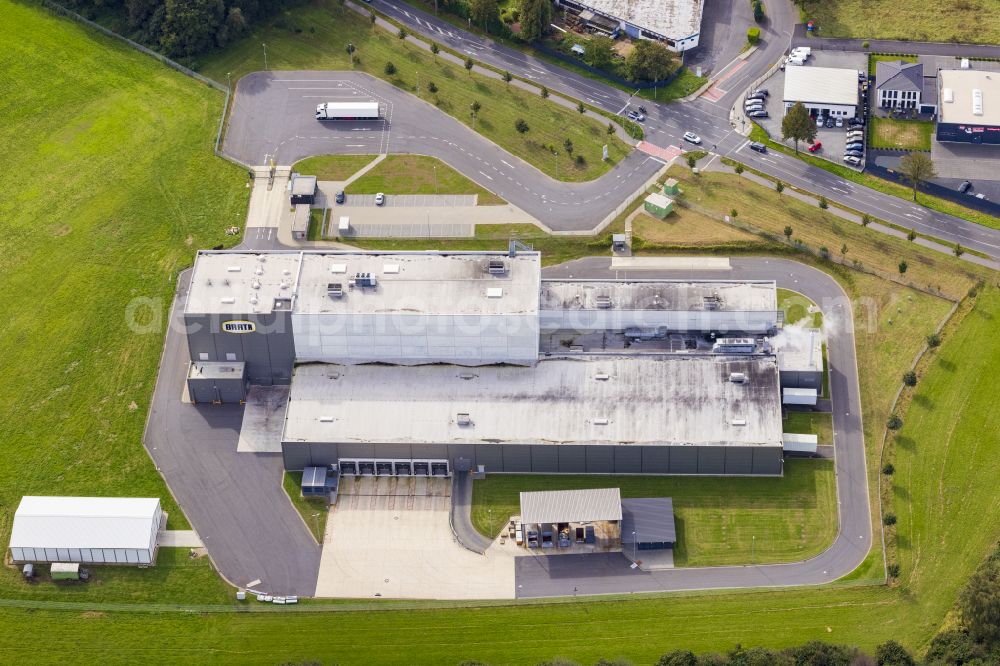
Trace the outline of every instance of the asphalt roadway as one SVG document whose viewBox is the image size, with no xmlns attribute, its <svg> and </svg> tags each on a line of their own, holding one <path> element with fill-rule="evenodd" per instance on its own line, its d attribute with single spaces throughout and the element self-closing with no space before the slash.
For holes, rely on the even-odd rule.
<svg viewBox="0 0 1000 666">
<path fill-rule="evenodd" d="M 762 155 L 749 150 L 747 141 L 730 123 L 730 109 L 741 99 L 747 88 L 779 60 L 790 44 L 799 12 L 788 0 L 777 0 L 767 3 L 768 20 L 762 26 L 762 38 L 758 50 L 744 60 L 736 60 L 723 67 L 715 66 L 714 77 L 721 77 L 718 98 L 703 96 L 688 103 L 668 104 L 636 100 L 627 92 L 468 32 L 406 3 L 388 0 L 373 0 L 372 6 L 407 27 L 412 34 L 420 34 L 455 51 L 586 102 L 618 114 L 633 100 L 644 105 L 649 110 L 644 125 L 647 141 L 659 147 L 683 145 L 681 134 L 691 130 L 703 138 L 702 148 L 738 160 L 783 182 L 900 226 L 1000 258 L 1000 232 L 957 217 L 939 213 L 853 183 L 796 158 L 778 153 Z M 727 52 L 726 39 L 733 34 L 731 28 L 719 27 L 714 12 L 729 12 L 737 18 L 744 0 L 722 0 L 718 3 L 708 2 L 704 20 L 718 36 L 708 35 L 706 49 L 720 55 Z M 587 208 L 586 218 L 573 227 L 561 227 L 558 218 L 539 218 L 554 230 L 579 229 L 581 222 L 593 227 L 601 220 Z M 491 182 L 478 178 L 475 170 L 462 172 L 489 190 Z M 535 182 L 544 177 L 529 167 L 535 173 L 518 176 L 524 182 Z M 693 59 L 713 60 L 693 50 Z M 966 47 L 950 45 L 955 53 Z M 525 210 L 532 213 L 532 208 L 518 203 Z M 446 154 L 442 159 L 452 162 Z M 605 182 L 606 176 L 595 183 Z"/>
<path fill-rule="evenodd" d="M 568 183 L 552 179 L 428 103 L 368 74 L 355 72 L 283 71 L 251 73 L 240 79 L 222 152 L 246 164 L 265 165 L 273 158 L 277 164 L 290 165 L 310 155 L 338 153 L 347 154 L 410 153 L 434 156 L 556 230 L 590 230 L 665 165 L 642 152 L 634 150 L 598 180 L 581 183 Z M 346 101 L 354 99 L 379 101 L 385 120 L 321 122 L 314 118 L 315 106 L 322 101 Z"/>
<path fill-rule="evenodd" d="M 190 270 L 180 274 L 143 443 L 182 510 L 204 543 L 217 570 L 231 583 L 240 587 L 259 579 L 256 589 L 279 595 L 311 596 L 315 593 L 321 550 L 282 488 L 283 461 L 280 454 L 236 453 L 244 407 L 236 405 L 195 405 L 181 402 L 189 358 L 182 314 L 190 279 Z"/>
<path fill-rule="evenodd" d="M 824 311 L 824 327 L 827 338 L 840 530 L 829 549 L 806 561 L 782 564 L 687 568 L 648 572 L 630 568 L 630 563 L 622 554 L 540 556 L 516 558 L 516 596 L 520 598 L 663 591 L 811 585 L 829 583 L 853 571 L 864 560 L 872 545 L 871 521 L 851 302 L 835 280 L 821 271 L 790 260 L 769 258 L 732 258 L 730 271 L 649 270 L 617 271 L 610 269 L 610 259 L 591 257 L 544 269 L 543 278 L 613 279 L 775 279 L 779 288 L 793 289 L 812 299 Z"/>
</svg>

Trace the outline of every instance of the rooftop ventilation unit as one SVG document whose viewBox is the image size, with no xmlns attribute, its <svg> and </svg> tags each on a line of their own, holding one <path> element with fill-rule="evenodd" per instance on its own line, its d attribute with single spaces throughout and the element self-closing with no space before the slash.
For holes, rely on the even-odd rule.
<svg viewBox="0 0 1000 666">
<path fill-rule="evenodd" d="M 604 372 L 600 372 L 596 374 L 595 375 L 595 380 L 602 381 L 606 381 L 610 379 L 610 375 L 608 373 Z"/>
<path fill-rule="evenodd" d="M 241 267 L 239 266 L 229 266 L 227 269 L 228 272 L 239 272 L 241 271 Z"/>
<path fill-rule="evenodd" d="M 972 114 L 978 116 L 983 116 L 983 94 L 981 89 L 972 89 Z"/>
<path fill-rule="evenodd" d="M 591 421 L 595 425 L 608 425 L 609 423 L 609 419 L 607 418 L 596 418 Z"/>
<path fill-rule="evenodd" d="M 472 425 L 471 417 L 469 413 L 461 412 L 457 414 L 457 425 L 465 427 Z"/>
<path fill-rule="evenodd" d="M 703 297 L 703 305 L 705 310 L 714 311 L 719 309 L 721 305 L 721 298 L 716 294 L 712 294 L 714 295 Z"/>
<path fill-rule="evenodd" d="M 473 373 L 469 372 L 464 372 L 459 375 L 459 377 L 463 380 L 471 380 L 477 377 L 477 375 Z"/>
<path fill-rule="evenodd" d="M 342 283 L 328 283 L 327 288 L 327 293 L 329 297 L 334 298 L 340 298 L 344 295 Z"/>
<path fill-rule="evenodd" d="M 612 306 L 612 302 L 610 296 L 605 295 L 601 295 L 596 298 L 595 302 L 598 309 L 610 309 Z"/>
<path fill-rule="evenodd" d="M 741 384 L 747 382 L 747 377 L 745 373 L 736 372 L 732 372 L 729 376 L 729 382 Z"/>
<path fill-rule="evenodd" d="M 353 282 L 356 287 L 365 288 L 376 288 L 378 284 L 377 278 L 366 272 L 367 273 L 356 273 L 353 278 Z"/>
<path fill-rule="evenodd" d="M 387 264 L 383 266 L 383 273 L 388 274 L 398 274 L 400 271 L 400 266 L 397 264 Z"/>
<path fill-rule="evenodd" d="M 318 420 L 325 423 L 330 423 L 334 421 L 334 417 L 329 415 L 323 415 L 325 416 L 320 416 Z"/>
<path fill-rule="evenodd" d="M 252 279 L 250 285 L 252 289 L 259 290 L 261 287 L 261 282 L 257 279 Z"/>
<path fill-rule="evenodd" d="M 963 69 L 970 69 L 970 62 L 968 58 L 962 58 L 960 62 L 960 68 Z"/>
<path fill-rule="evenodd" d="M 492 275 L 505 275 L 507 272 L 507 264 L 501 259 L 490 259 L 488 262 L 488 272 Z"/>
<path fill-rule="evenodd" d="M 944 88 L 942 92 L 943 101 L 946 103 L 954 103 L 954 93 L 953 89 L 949 88 Z"/>
<path fill-rule="evenodd" d="M 262 275 L 264 271 L 262 266 L 258 265 L 255 269 L 254 273 L 259 276 L 260 275 Z"/>
<path fill-rule="evenodd" d="M 487 288 L 486 293 L 487 298 L 501 298 L 503 295 L 503 288 L 495 287 L 497 288 Z"/>
<path fill-rule="evenodd" d="M 347 268 L 346 264 L 335 263 L 330 266 L 330 272 L 334 274 L 342 274 L 346 273 Z"/>
<path fill-rule="evenodd" d="M 235 304 L 236 300 L 234 297 L 225 297 L 220 300 L 224 304 Z"/>
<path fill-rule="evenodd" d="M 735 418 L 730 422 L 734 426 L 746 426 L 748 421 L 744 418 Z"/>
</svg>

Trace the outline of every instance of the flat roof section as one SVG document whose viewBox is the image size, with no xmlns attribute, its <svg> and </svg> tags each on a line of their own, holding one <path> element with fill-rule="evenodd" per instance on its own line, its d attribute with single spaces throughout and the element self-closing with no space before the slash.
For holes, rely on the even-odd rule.
<svg viewBox="0 0 1000 666">
<path fill-rule="evenodd" d="M 587 310 L 596 309 L 679 311 L 777 311 L 776 285 L 774 281 L 667 281 L 645 280 L 620 281 L 612 280 L 582 281 L 562 280 L 543 280 L 541 284 L 541 306 L 543 310 Z"/>
<path fill-rule="evenodd" d="M 15 512 L 10 544 L 14 548 L 150 548 L 152 531 L 157 527 L 160 503 L 158 498 L 24 496 Z"/>
<path fill-rule="evenodd" d="M 858 71 L 853 69 L 827 68 L 805 65 L 807 66 L 790 66 L 786 68 L 783 101 L 788 102 L 798 102 L 817 104 L 848 105 L 856 106 L 858 102 Z"/>
<path fill-rule="evenodd" d="M 776 360 L 772 356 L 748 358 L 625 356 L 575 358 L 548 358 L 533 367 L 432 365 L 409 367 L 375 365 L 298 365 L 293 376 L 282 442 L 481 444 L 485 442 L 508 444 L 550 444 L 781 446 L 781 401 Z M 746 375 L 745 383 L 730 382 L 732 372 Z"/>
<path fill-rule="evenodd" d="M 573 4 L 610 16 L 645 30 L 670 39 L 684 39 L 700 33 L 703 7 L 701 0 L 572 0 Z"/>
<path fill-rule="evenodd" d="M 942 70 L 938 73 L 940 77 L 938 114 L 940 123 L 953 123 L 975 125 L 1000 125 L 1000 72 L 968 69 L 970 70 Z"/>
<path fill-rule="evenodd" d="M 622 502 L 619 488 L 602 488 L 556 491 L 520 492 L 521 523 L 529 524 L 552 523 L 581 523 L 603 521 L 622 521 Z"/>
<path fill-rule="evenodd" d="M 771 342 L 777 353 L 779 371 L 804 371 L 823 372 L 823 358 L 822 349 L 823 337 L 820 329 L 806 328 L 792 325 L 786 327 L 776 336 L 772 338 Z"/>
<path fill-rule="evenodd" d="M 185 314 L 235 314 L 272 313 L 275 299 L 288 299 L 292 296 L 300 261 L 300 252 L 275 252 L 265 253 L 218 251 L 203 251 L 198 253 L 192 273 L 189 293 L 185 307 Z"/>
<path fill-rule="evenodd" d="M 635 498 L 621 500 L 622 523 L 621 528 L 621 540 L 623 545 L 628 545 L 646 543 L 676 543 L 676 531 L 672 501 L 672 498 Z"/>
<path fill-rule="evenodd" d="M 208 362 L 200 361 L 191 363 L 188 374 L 188 379 L 242 379 L 245 375 L 245 362 Z"/>
<path fill-rule="evenodd" d="M 541 272 L 540 254 L 536 252 L 518 253 L 514 258 L 503 252 L 440 253 L 436 252 L 403 252 L 399 253 L 305 253 L 303 258 L 293 313 L 444 315 L 535 314 L 538 310 L 538 288 Z M 371 275 L 376 287 L 355 286 L 353 280 L 357 274 Z M 343 296 L 330 297 L 329 284 L 340 284 Z"/>
</svg>

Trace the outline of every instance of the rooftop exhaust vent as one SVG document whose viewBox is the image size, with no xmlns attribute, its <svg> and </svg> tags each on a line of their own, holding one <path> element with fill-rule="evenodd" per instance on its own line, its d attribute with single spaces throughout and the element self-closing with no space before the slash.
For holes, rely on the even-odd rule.
<svg viewBox="0 0 1000 666">
<path fill-rule="evenodd" d="M 595 375 L 595 380 L 602 381 L 607 381 L 610 379 L 610 375 L 608 373 L 604 372 L 600 372 Z"/>
<path fill-rule="evenodd" d="M 595 425 L 601 425 L 601 426 L 610 424 L 609 423 L 609 419 L 607 418 L 596 418 L 591 421 Z"/>
<path fill-rule="evenodd" d="M 329 297 L 334 298 L 341 298 L 343 295 L 343 285 L 340 283 L 328 283 L 327 288 L 327 293 Z"/>
<path fill-rule="evenodd" d="M 746 426 L 748 421 L 744 418 L 735 418 L 730 422 L 734 426 Z"/>
<path fill-rule="evenodd" d="M 488 262 L 488 272 L 492 275 L 503 275 L 507 273 L 507 265 L 502 259 L 490 259 Z"/>
<path fill-rule="evenodd" d="M 747 376 L 745 373 L 737 372 L 732 372 L 729 376 L 729 382 L 741 384 L 747 382 Z"/>
<path fill-rule="evenodd" d="M 487 298 L 501 298 L 503 295 L 503 289 L 498 287 L 496 288 L 487 288 L 486 293 Z"/>
<path fill-rule="evenodd" d="M 981 89 L 972 89 L 972 111 L 973 115 L 980 116 L 984 115 L 983 106 L 983 93 Z"/>
<path fill-rule="evenodd" d="M 597 296 L 595 303 L 597 307 L 601 309 L 610 309 L 612 306 L 612 302 L 610 296 L 604 295 Z"/>
<path fill-rule="evenodd" d="M 220 300 L 224 304 L 235 304 L 236 300 L 234 297 L 225 297 Z"/>
<path fill-rule="evenodd" d="M 461 412 L 457 414 L 457 425 L 465 427 L 472 425 L 471 417 L 469 413 Z"/>
<path fill-rule="evenodd" d="M 239 266 L 229 266 L 227 269 L 228 272 L 239 272 L 241 271 L 241 267 Z"/>
</svg>

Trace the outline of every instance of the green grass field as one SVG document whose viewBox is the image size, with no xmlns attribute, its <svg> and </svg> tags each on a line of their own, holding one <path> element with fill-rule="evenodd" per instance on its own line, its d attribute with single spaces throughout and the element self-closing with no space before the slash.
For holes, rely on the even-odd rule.
<svg viewBox="0 0 1000 666">
<path fill-rule="evenodd" d="M 292 504 L 298 512 L 318 543 L 322 543 L 330 505 L 326 499 L 306 498 L 301 495 L 301 486 L 302 472 L 284 472 L 282 481 L 282 485 Z"/>
<path fill-rule="evenodd" d="M 934 130 L 934 123 L 930 121 L 905 120 L 884 118 L 872 116 L 870 120 L 869 140 L 871 148 L 896 149 L 918 151 L 931 151 L 931 141 Z"/>
<path fill-rule="evenodd" d="M 888 39 L 943 42 L 953 41 L 992 44 L 1000 43 L 1000 4 L 990 0 L 958 0 L 946 3 L 899 3 L 892 0 L 807 0 L 804 13 L 819 26 L 819 37 L 847 37 L 861 39 Z"/>
<path fill-rule="evenodd" d="M 286 12 L 220 53 L 204 58 L 199 70 L 216 80 L 225 81 L 227 73 L 231 73 L 234 81 L 245 73 L 264 69 L 262 42 L 267 44 L 269 69 L 302 69 L 351 70 L 351 63 L 344 47 L 352 42 L 361 61 L 353 68 L 384 79 L 402 89 L 415 94 L 471 128 L 473 121 L 469 109 L 474 100 L 482 104 L 475 127 L 482 135 L 551 176 L 566 181 L 592 180 L 605 173 L 630 150 L 629 146 L 606 132 L 607 122 L 583 117 L 573 109 L 478 74 L 470 74 L 462 67 L 437 57 L 381 29 L 373 30 L 368 19 L 332 0 L 314 0 Z M 526 119 L 531 129 L 523 135 L 514 130 L 517 118 Z M 572 159 L 563 149 L 563 143 L 568 137 L 575 147 Z M 384 69 L 389 60 L 397 67 L 394 75 L 386 75 Z M 601 161 L 603 144 L 609 146 L 609 162 Z M 585 156 L 585 164 L 574 162 L 577 155 Z M 437 86 L 438 93 L 428 92 L 431 82 Z"/>
<path fill-rule="evenodd" d="M 307 175 L 315 175 L 318 180 L 331 181 L 341 181 L 345 180 L 370 163 L 375 159 L 375 155 L 323 155 L 304 159 L 294 165 L 292 171 Z"/>
<path fill-rule="evenodd" d="M 817 434 L 819 445 L 833 445 L 832 415 L 828 413 L 812 412 L 787 412 L 783 422 L 783 432 L 802 434 Z"/>
<path fill-rule="evenodd" d="M 390 194 L 467 194 L 478 195 L 478 205 L 497 205 L 506 203 L 503 199 L 475 183 L 436 158 L 419 155 L 389 155 L 380 163 L 347 187 L 346 192 L 350 194 L 373 194 L 379 192 Z"/>
<path fill-rule="evenodd" d="M 752 556 L 757 563 L 801 560 L 825 550 L 832 542 L 837 529 L 836 490 L 832 460 L 787 460 L 783 478 L 696 478 L 692 477 L 493 475 L 474 483 L 472 514 L 475 527 L 486 536 L 496 536 L 511 516 L 519 513 L 518 493 L 524 491 L 619 487 L 623 497 L 672 497 L 678 538 L 674 559 L 677 566 L 700 566 L 749 564 Z"/>
<path fill-rule="evenodd" d="M 140 443 L 163 344 L 164 324 L 178 271 L 191 263 L 196 249 L 226 242 L 225 227 L 244 223 L 248 194 L 245 171 L 211 155 L 223 96 L 122 45 L 33 7 L 0 1 L 0 65 L 5 75 L 0 103 L 0 143 L 6 147 L 5 187 L 0 188 L 0 261 L 4 333 L 0 338 L 0 434 L 5 452 L 0 470 L 0 542 L 6 544 L 14 511 L 22 494 L 155 496 L 161 499 L 172 529 L 188 526 Z M 32 596 L 38 588 L 26 589 L 13 569 L 1 569 L 0 596 Z M 192 578 L 190 595 L 215 594 Z M 109 580 L 105 588 L 127 599 L 133 596 Z M 129 578 L 156 580 L 161 574 L 148 569 Z"/>
<path fill-rule="evenodd" d="M 822 328 L 823 316 L 822 312 L 817 309 L 815 303 L 800 293 L 791 290 L 779 288 L 777 292 L 778 306 L 784 313 L 786 324 L 793 324 L 806 320 L 811 328 Z M 810 315 L 810 308 L 814 309 Z"/>
</svg>

